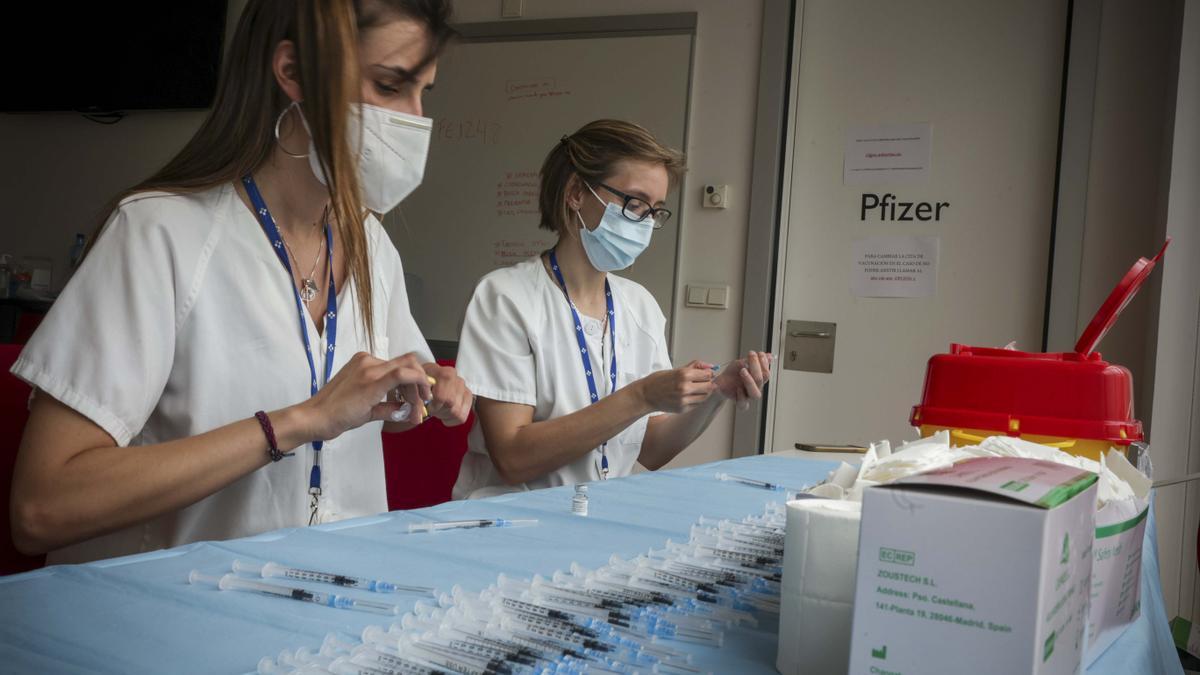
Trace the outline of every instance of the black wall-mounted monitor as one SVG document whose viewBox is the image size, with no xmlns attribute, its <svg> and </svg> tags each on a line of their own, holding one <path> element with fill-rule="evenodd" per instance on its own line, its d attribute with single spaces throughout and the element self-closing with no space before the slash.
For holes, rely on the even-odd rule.
<svg viewBox="0 0 1200 675">
<path fill-rule="evenodd" d="M 70 111 L 92 114 L 133 110 L 205 109 L 212 104 L 220 68 L 227 10 L 227 0 L 196 0 L 149 2 L 135 1 L 64 3 L 43 1 L 39 2 L 13 2 L 5 6 L 6 19 L 0 22 L 0 59 L 7 77 L 0 84 L 0 112 L 37 112 Z"/>
</svg>

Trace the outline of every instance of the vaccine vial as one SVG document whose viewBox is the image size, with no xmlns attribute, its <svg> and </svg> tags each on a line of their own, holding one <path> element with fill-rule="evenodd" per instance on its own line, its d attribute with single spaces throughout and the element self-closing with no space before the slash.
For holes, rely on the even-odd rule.
<svg viewBox="0 0 1200 675">
<path fill-rule="evenodd" d="M 588 486 L 585 484 L 577 484 L 575 487 L 575 492 L 572 498 L 571 511 L 573 515 L 588 516 Z"/>
</svg>

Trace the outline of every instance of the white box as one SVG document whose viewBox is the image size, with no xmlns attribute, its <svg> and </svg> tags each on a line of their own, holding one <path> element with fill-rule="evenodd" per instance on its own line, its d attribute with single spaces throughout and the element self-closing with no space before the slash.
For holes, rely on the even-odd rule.
<svg viewBox="0 0 1200 675">
<path fill-rule="evenodd" d="M 1085 666 L 1090 666 L 1140 615 L 1141 560 L 1152 481 L 1128 462 L 1122 453 L 1112 450 L 1106 455 L 1106 466 L 1132 487 L 1134 499 L 1109 502 L 1097 512 L 1095 533 L 1091 596 L 1088 618 Z"/>
<path fill-rule="evenodd" d="M 867 675 L 904 675 L 947 673 L 997 673 L 1074 674 L 1081 670 L 1091 580 L 1097 476 L 1081 469 L 1045 461 L 1006 457 L 983 457 L 868 489 L 864 494 L 849 673 Z"/>
</svg>

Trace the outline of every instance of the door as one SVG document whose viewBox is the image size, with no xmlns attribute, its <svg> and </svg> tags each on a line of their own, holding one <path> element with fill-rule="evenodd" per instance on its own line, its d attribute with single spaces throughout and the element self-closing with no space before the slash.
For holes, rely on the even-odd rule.
<svg viewBox="0 0 1200 675">
<path fill-rule="evenodd" d="M 963 1 L 805 0 L 797 12 L 789 148 L 786 162 L 780 270 L 776 283 L 775 348 L 781 366 L 768 406 L 766 450 L 785 450 L 797 442 L 860 443 L 886 438 L 894 442 L 915 437 L 908 420 L 913 405 L 919 402 L 927 359 L 955 342 L 1000 347 L 1014 340 L 1019 348 L 1037 351 L 1041 344 L 1053 206 L 1067 12 L 1066 0 Z M 905 298 L 857 297 L 850 289 L 857 241 L 883 236 L 936 237 L 937 258 L 932 296 Z M 843 168 L 849 130 L 927 124 L 931 150 L 925 172 L 879 172 L 864 182 L 845 182 Z M 802 346 L 833 339 L 832 373 L 789 369 L 788 320 L 834 324 L 829 330 L 805 330 Z M 858 245 L 875 251 L 880 240 Z"/>
</svg>

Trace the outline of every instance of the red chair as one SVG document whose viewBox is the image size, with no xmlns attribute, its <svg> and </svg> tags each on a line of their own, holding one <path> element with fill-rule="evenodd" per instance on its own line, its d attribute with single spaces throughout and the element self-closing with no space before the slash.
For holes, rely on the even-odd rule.
<svg viewBox="0 0 1200 675">
<path fill-rule="evenodd" d="M 42 567 L 45 562 L 45 556 L 25 556 L 17 551 L 12 541 L 9 513 L 13 467 L 28 415 L 28 400 L 31 390 L 30 386 L 9 372 L 24 345 L 18 344 L 0 344 L 0 505 L 4 506 L 0 520 L 0 575 L 12 574 Z"/>
<path fill-rule="evenodd" d="M 402 510 L 430 506 L 450 500 L 452 488 L 457 478 L 462 459 L 467 450 L 467 436 L 476 419 L 473 411 L 465 424 L 448 428 L 438 419 L 431 420 L 412 430 L 400 434 L 382 433 L 389 510 Z M 454 360 L 438 360 L 439 365 L 454 366 Z"/>
<path fill-rule="evenodd" d="M 21 345 L 27 343 L 44 318 L 46 314 L 26 311 L 22 311 L 18 318 L 12 342 Z"/>
</svg>

